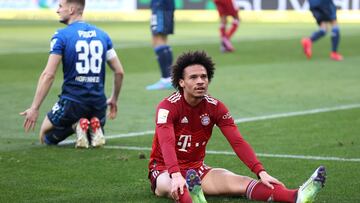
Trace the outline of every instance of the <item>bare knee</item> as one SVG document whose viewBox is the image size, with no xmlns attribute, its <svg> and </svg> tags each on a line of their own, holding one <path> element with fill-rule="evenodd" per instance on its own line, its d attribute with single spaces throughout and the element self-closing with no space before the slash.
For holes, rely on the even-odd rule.
<svg viewBox="0 0 360 203">
<path fill-rule="evenodd" d="M 246 189 L 248 185 L 251 181 L 252 179 L 249 177 L 235 174 L 231 172 L 224 178 L 224 189 L 226 194 L 237 195 L 242 195 L 246 193 Z"/>
<path fill-rule="evenodd" d="M 170 196 L 170 192 L 165 189 L 165 188 L 161 186 L 159 187 L 157 186 L 155 190 L 155 195 L 161 197 L 168 197 Z M 170 187 L 169 185 L 168 187 Z"/>
<path fill-rule="evenodd" d="M 170 197 L 170 194 L 171 180 L 168 173 L 166 172 L 161 174 L 157 177 L 156 182 L 155 195 L 161 197 Z"/>
<path fill-rule="evenodd" d="M 212 169 L 204 178 L 202 182 L 202 187 L 205 193 L 209 195 L 231 195 L 240 196 L 245 194 L 247 185 L 251 182 L 252 178 L 245 176 L 238 175 L 232 172 L 225 169 Z"/>
</svg>

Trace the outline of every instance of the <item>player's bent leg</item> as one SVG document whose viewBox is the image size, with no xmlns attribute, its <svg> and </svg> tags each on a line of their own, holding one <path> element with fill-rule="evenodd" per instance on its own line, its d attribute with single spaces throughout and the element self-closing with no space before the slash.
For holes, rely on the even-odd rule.
<svg viewBox="0 0 360 203">
<path fill-rule="evenodd" d="M 173 199 L 173 197 L 171 195 L 171 180 L 170 176 L 168 172 L 164 172 L 157 176 L 156 181 L 156 186 L 154 191 L 155 195 L 159 196 L 160 197 L 167 197 L 171 199 Z M 183 195 L 180 195 L 179 193 L 179 200 L 175 202 L 184 203 L 194 203 L 191 198 L 190 194 L 187 188 L 185 186 Z"/>
<path fill-rule="evenodd" d="M 206 195 L 226 195 L 241 196 L 245 194 L 247 186 L 251 181 L 252 179 L 248 177 L 235 174 L 232 172 L 225 169 L 219 168 L 216 168 L 212 169 L 206 174 L 202 180 L 202 188 L 203 190 Z"/>
<path fill-rule="evenodd" d="M 227 30 L 226 32 L 227 22 L 227 16 L 220 16 L 220 23 L 219 30 L 220 36 L 221 38 L 226 36 Z"/>
<path fill-rule="evenodd" d="M 40 129 L 39 138 L 41 144 L 44 144 L 45 143 L 44 139 L 45 141 L 45 136 L 47 132 L 54 128 L 53 124 L 50 121 L 47 115 L 46 115 L 43 121 Z"/>
<path fill-rule="evenodd" d="M 160 197 L 167 197 L 171 198 L 170 189 L 171 183 L 171 179 L 168 172 L 163 172 L 165 173 L 162 173 L 157 177 L 156 182 L 155 194 Z"/>
<path fill-rule="evenodd" d="M 294 202 L 296 198 L 297 190 L 291 189 L 289 189 L 282 185 L 278 184 L 272 184 L 274 188 L 275 189 L 272 189 L 267 186 L 260 181 L 256 180 L 252 180 L 254 181 L 251 181 L 246 190 L 246 197 L 251 200 L 273 202 L 288 202 L 292 203 Z"/>
<path fill-rule="evenodd" d="M 325 36 L 327 32 L 327 28 L 326 26 L 324 27 L 319 27 L 321 28 L 313 33 L 312 34 L 310 38 L 311 42 L 313 42 L 313 43 L 317 41 Z"/>
<path fill-rule="evenodd" d="M 269 188 L 260 181 L 252 179 L 253 178 L 238 175 L 224 169 L 212 169 L 203 179 L 202 186 L 204 191 L 206 195 L 221 195 L 242 196 L 246 196 L 248 199 L 260 201 L 290 202 L 294 202 L 295 198 L 296 198 L 297 190 L 292 190 L 288 189 L 281 185 L 273 185 L 274 189 Z"/>
<path fill-rule="evenodd" d="M 67 138 L 68 137 L 72 134 L 74 133 L 74 131 L 72 127 L 68 127 L 64 128 L 60 127 L 54 127 L 54 128 L 46 133 L 44 137 L 44 143 L 48 145 L 56 145 Z"/>
<path fill-rule="evenodd" d="M 74 131 L 71 126 L 69 127 L 58 127 L 53 125 L 50 121 L 47 116 L 46 116 L 42 124 L 40 131 L 40 141 L 48 145 L 56 145 L 60 142 L 64 140 L 72 134 L 74 133 Z"/>
<path fill-rule="evenodd" d="M 51 144 L 53 145 L 58 143 L 65 139 L 76 131 L 76 125 L 79 120 L 79 118 L 83 117 L 86 112 L 90 112 L 91 110 L 90 106 L 85 105 L 62 98 L 56 102 L 52 108 L 47 114 L 47 118 L 45 118 L 41 129 L 40 135 L 47 144 Z M 52 125 L 54 127 L 48 127 Z"/>
<path fill-rule="evenodd" d="M 236 31 L 239 25 L 239 23 L 240 21 L 238 16 L 234 16 L 233 19 L 233 21 L 230 28 L 226 34 L 226 36 L 229 38 L 227 39 L 231 39 L 231 38 Z"/>
</svg>

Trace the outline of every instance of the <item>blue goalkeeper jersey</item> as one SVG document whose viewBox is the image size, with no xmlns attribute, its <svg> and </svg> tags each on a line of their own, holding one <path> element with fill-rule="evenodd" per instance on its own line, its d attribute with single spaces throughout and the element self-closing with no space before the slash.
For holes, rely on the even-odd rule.
<svg viewBox="0 0 360 203">
<path fill-rule="evenodd" d="M 106 57 L 107 51 L 113 48 L 112 41 L 106 33 L 92 25 L 81 21 L 77 21 L 64 28 L 57 31 L 52 38 L 50 54 L 55 54 L 62 55 L 63 73 L 63 81 L 61 97 L 80 103 L 89 104 L 102 109 L 106 103 L 106 99 L 104 91 L 105 77 Z"/>
</svg>

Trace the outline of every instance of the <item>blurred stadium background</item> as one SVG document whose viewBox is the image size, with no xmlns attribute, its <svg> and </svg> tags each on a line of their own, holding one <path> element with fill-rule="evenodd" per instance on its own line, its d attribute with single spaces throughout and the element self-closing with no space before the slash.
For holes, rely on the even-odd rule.
<svg viewBox="0 0 360 203">
<path fill-rule="evenodd" d="M 312 16 L 307 14 L 309 5 L 306 0 L 236 0 L 237 5 L 241 8 L 243 21 L 272 22 L 312 22 Z M 150 14 L 148 10 L 150 0 L 87 0 L 87 6 L 86 19 L 91 20 L 115 20 L 138 21 L 147 21 Z M 19 0 L 15 1 L 7 0 L 0 0 L 0 19 L 56 19 L 57 15 L 53 11 L 57 6 L 57 0 Z M 212 0 L 175 0 L 177 12 L 176 13 L 176 20 L 199 21 L 214 21 L 218 20 L 215 6 Z M 338 16 L 340 22 L 360 22 L 360 5 L 359 0 L 333 0 L 339 9 Z"/>
</svg>

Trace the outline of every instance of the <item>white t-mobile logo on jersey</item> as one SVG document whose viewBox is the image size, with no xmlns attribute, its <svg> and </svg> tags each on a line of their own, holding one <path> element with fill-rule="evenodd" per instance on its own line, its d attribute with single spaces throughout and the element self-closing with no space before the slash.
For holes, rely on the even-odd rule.
<svg viewBox="0 0 360 203">
<path fill-rule="evenodd" d="M 180 135 L 180 136 L 179 140 L 177 144 L 180 148 L 181 149 L 177 149 L 180 151 L 187 152 L 187 149 L 186 148 L 191 146 L 191 135 Z"/>
</svg>

